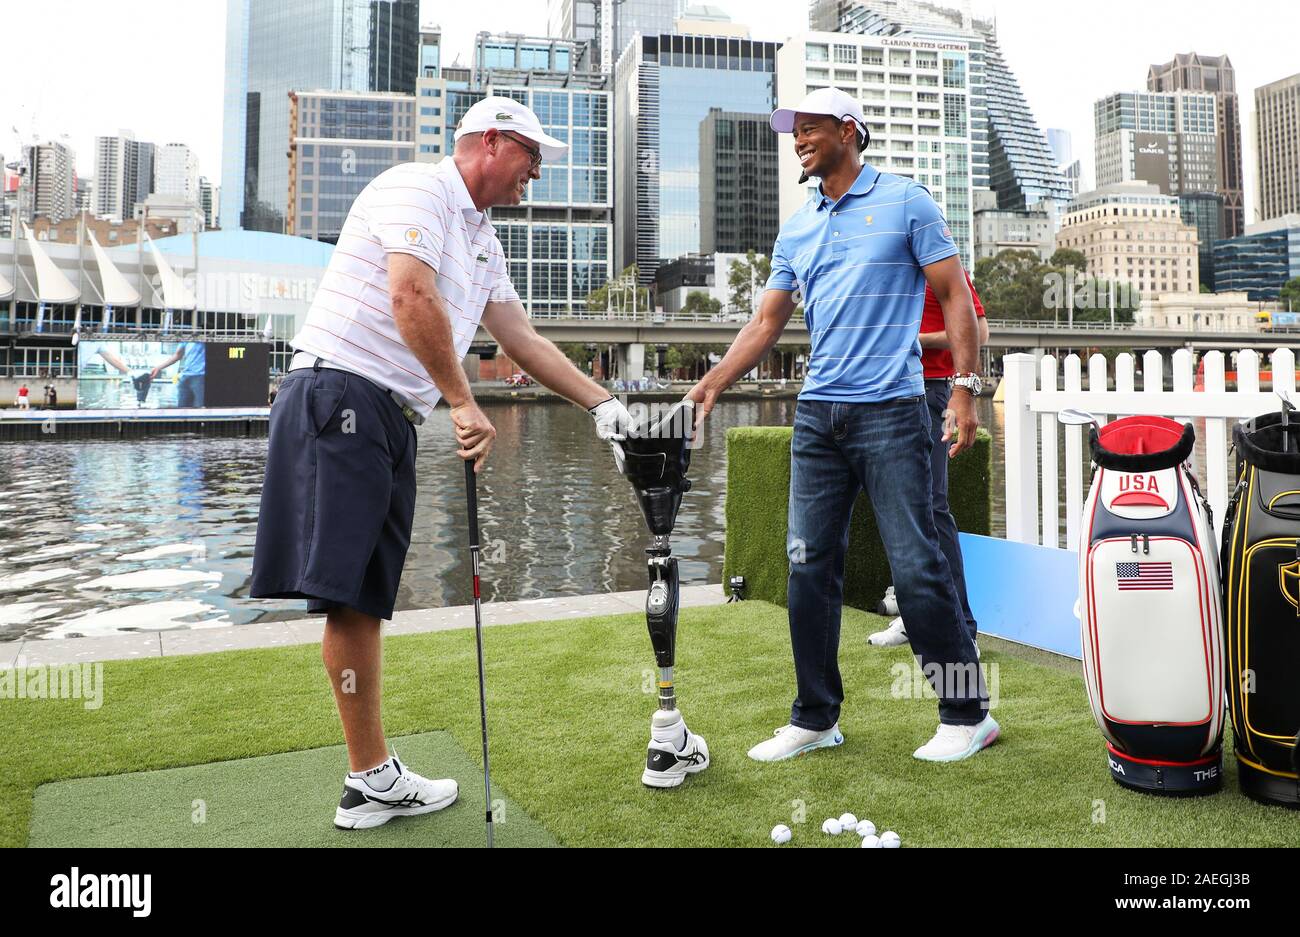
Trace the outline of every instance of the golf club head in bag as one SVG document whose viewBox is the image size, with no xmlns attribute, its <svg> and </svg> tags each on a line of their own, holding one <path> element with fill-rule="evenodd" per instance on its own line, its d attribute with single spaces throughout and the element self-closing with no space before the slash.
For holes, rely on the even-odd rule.
<svg viewBox="0 0 1300 937">
<path fill-rule="evenodd" d="M 687 478 L 694 435 L 694 402 L 682 399 L 653 422 L 632 426 L 623 441 L 611 443 L 618 469 L 631 483 L 648 526 L 654 536 L 667 536 L 672 532 L 684 493 L 690 490 L 692 482 Z"/>
</svg>

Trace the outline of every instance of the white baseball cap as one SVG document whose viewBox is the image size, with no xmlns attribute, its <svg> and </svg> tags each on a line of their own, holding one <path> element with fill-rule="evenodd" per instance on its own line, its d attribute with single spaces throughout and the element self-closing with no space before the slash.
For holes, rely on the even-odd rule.
<svg viewBox="0 0 1300 937">
<path fill-rule="evenodd" d="M 770 126 L 776 133 L 793 133 L 796 115 L 800 113 L 832 116 L 839 120 L 854 120 L 862 136 L 869 140 L 869 134 L 860 104 L 849 94 L 837 88 L 820 88 L 810 93 L 794 108 L 780 108 L 774 111 L 770 118 Z"/>
<path fill-rule="evenodd" d="M 510 98 L 494 96 L 486 98 L 470 107 L 459 123 L 454 135 L 454 141 L 467 134 L 478 133 L 491 129 L 514 132 L 537 143 L 542 157 L 548 160 L 561 159 L 567 152 L 569 145 L 545 133 L 537 116 L 526 106 Z"/>
</svg>

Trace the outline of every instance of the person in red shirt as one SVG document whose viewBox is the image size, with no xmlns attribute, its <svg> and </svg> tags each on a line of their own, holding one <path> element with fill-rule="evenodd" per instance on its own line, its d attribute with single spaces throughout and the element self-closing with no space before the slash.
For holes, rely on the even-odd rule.
<svg viewBox="0 0 1300 937">
<path fill-rule="evenodd" d="M 927 285 L 920 331 L 920 339 L 932 444 L 931 463 L 932 511 L 941 549 L 947 560 L 972 640 L 977 637 L 977 624 L 969 605 L 956 523 L 949 506 L 947 491 L 948 440 L 952 433 L 950 422 L 945 419 L 952 390 L 949 381 L 956 373 L 944 326 L 942 307 Z M 893 619 L 887 629 L 870 635 L 868 641 L 875 646 L 895 646 L 909 642 L 902 616 Z M 981 347 L 987 341 L 989 333 L 984 309 L 968 272 L 966 278 L 971 290 L 976 313 Z"/>
<path fill-rule="evenodd" d="M 29 390 L 26 384 L 22 384 L 17 393 L 16 404 L 19 409 L 29 409 Z"/>
</svg>

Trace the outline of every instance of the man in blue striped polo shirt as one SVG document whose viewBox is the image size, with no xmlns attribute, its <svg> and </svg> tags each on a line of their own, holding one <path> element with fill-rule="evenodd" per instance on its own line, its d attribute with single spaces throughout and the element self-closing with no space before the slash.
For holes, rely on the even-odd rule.
<svg viewBox="0 0 1300 937">
<path fill-rule="evenodd" d="M 837 658 L 849 520 L 856 496 L 864 489 L 870 497 L 913 650 L 939 698 L 940 728 L 914 755 L 926 761 L 957 761 L 975 754 L 998 737 L 972 642 L 932 518 L 929 421 L 918 336 L 927 282 L 941 304 L 957 372 L 951 405 L 958 426 L 950 457 L 971 445 L 978 425 L 974 410 L 978 334 L 971 295 L 948 225 L 926 187 L 859 161 L 869 137 L 859 104 L 846 93 L 834 88 L 814 91 L 795 109 L 779 109 L 770 117 L 773 131 L 791 134 L 804 174 L 823 180 L 815 195 L 783 225 L 773 250 L 771 274 L 757 315 L 743 328 L 724 358 L 690 393 L 702 421 L 725 389 L 767 357 L 795 309 L 795 291 L 801 293 L 812 349 L 795 416 L 788 520 L 789 616 L 798 692 L 788 724 L 748 752 L 757 761 L 774 761 L 844 742 L 838 723 L 843 693 Z"/>
</svg>

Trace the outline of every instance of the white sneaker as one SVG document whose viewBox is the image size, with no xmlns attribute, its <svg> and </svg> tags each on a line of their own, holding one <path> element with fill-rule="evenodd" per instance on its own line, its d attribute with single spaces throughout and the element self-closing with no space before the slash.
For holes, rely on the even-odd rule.
<svg viewBox="0 0 1300 937">
<path fill-rule="evenodd" d="M 886 629 L 871 634 L 868 638 L 868 644 L 879 647 L 886 647 L 899 646 L 910 642 L 901 616 L 894 618 Z"/>
<path fill-rule="evenodd" d="M 914 752 L 914 757 L 921 760 L 940 762 L 951 762 L 965 759 L 994 743 L 1000 735 L 1000 727 L 990 714 L 978 725 L 967 726 L 941 723 L 932 739 Z"/>
<path fill-rule="evenodd" d="M 342 829 L 360 829 L 378 827 L 395 817 L 420 815 L 440 810 L 452 804 L 458 798 L 458 783 L 453 779 L 429 780 L 404 768 L 395 755 L 381 766 L 362 773 L 349 773 L 345 778 L 343 794 L 333 824 Z"/>
<path fill-rule="evenodd" d="M 708 748 L 703 738 L 688 729 L 679 711 L 675 710 L 668 711 L 660 710 L 652 717 L 652 735 L 647 754 L 647 762 L 641 782 L 648 787 L 668 788 L 680 786 L 688 774 L 698 773 L 708 768 L 710 761 Z"/>
<path fill-rule="evenodd" d="M 877 607 L 877 613 L 882 615 L 899 616 L 899 611 L 894 586 L 890 585 L 887 589 L 883 597 Z"/>
<path fill-rule="evenodd" d="M 818 732 L 791 725 L 787 725 L 774 731 L 774 737 L 756 745 L 749 750 L 748 755 L 753 760 L 765 762 L 775 762 L 804 754 L 817 749 L 841 745 L 845 741 L 836 724 L 829 729 Z"/>
</svg>

